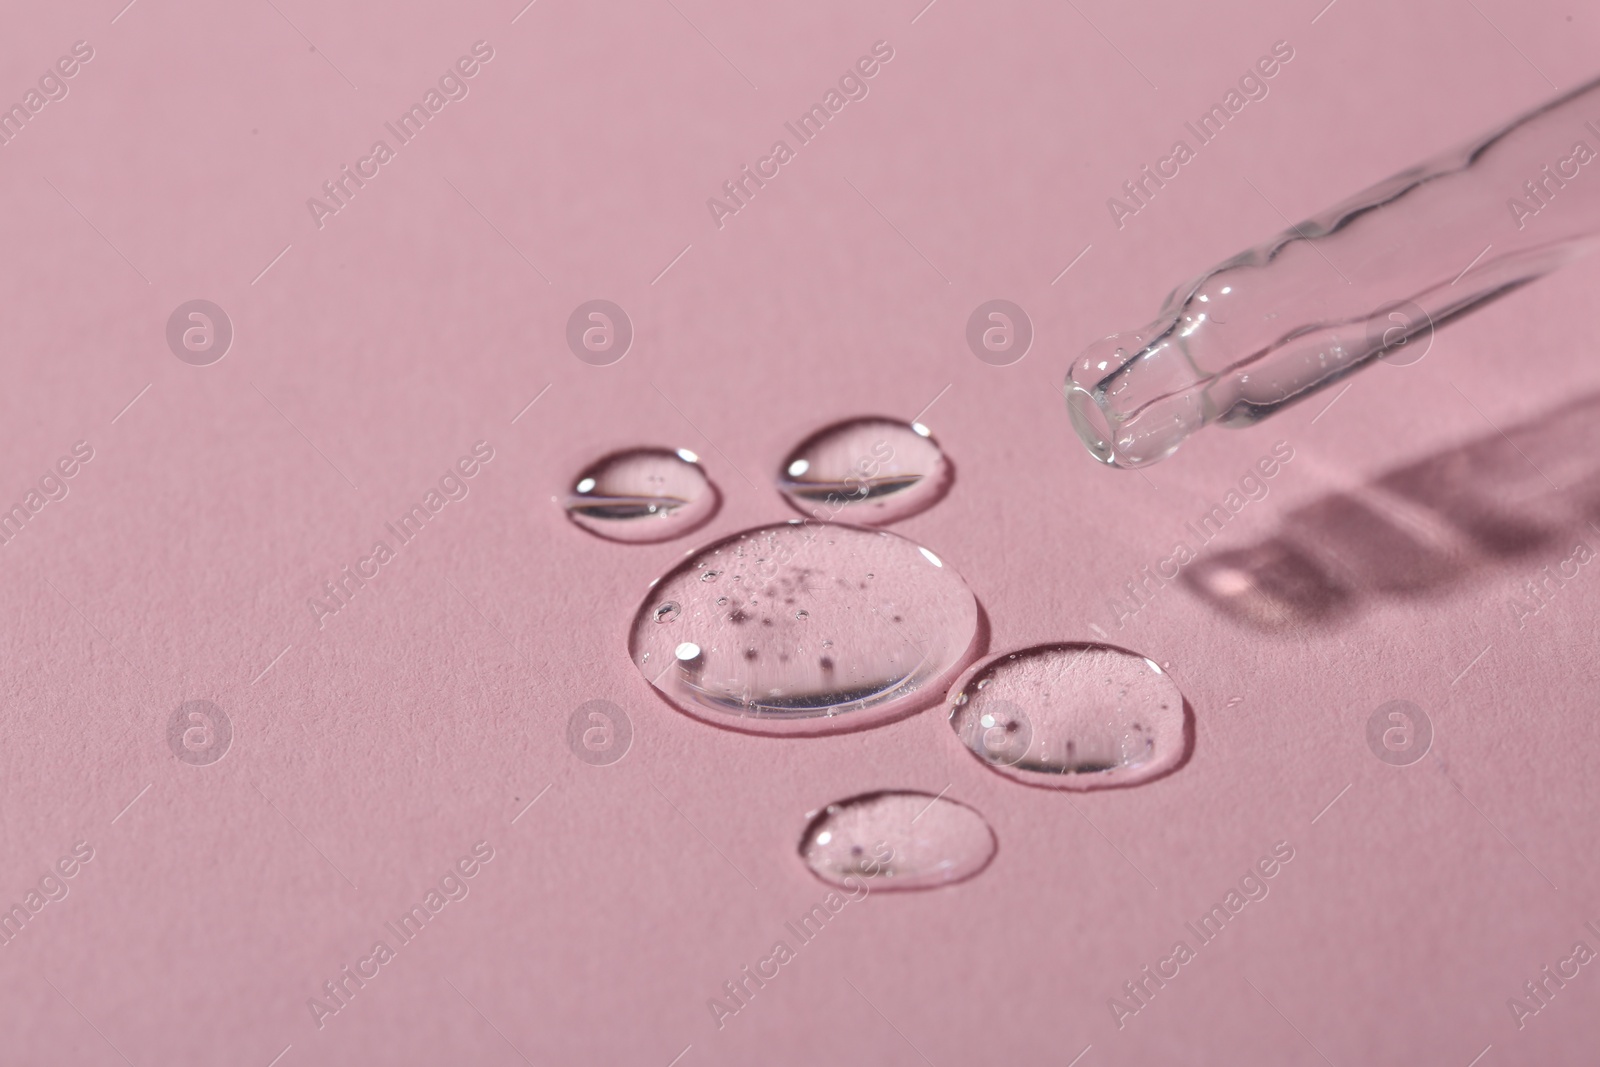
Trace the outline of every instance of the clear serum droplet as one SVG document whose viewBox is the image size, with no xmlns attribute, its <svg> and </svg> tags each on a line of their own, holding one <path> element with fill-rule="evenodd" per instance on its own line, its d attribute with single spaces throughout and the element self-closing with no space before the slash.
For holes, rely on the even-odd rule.
<svg viewBox="0 0 1600 1067">
<path fill-rule="evenodd" d="M 701 526 L 718 510 L 720 496 L 691 451 L 660 448 L 639 448 L 611 453 L 580 471 L 564 503 L 565 511 L 575 524 L 600 537 L 626 543 L 650 543 L 676 538 Z"/>
<path fill-rule="evenodd" d="M 870 416 L 835 424 L 816 432 L 798 445 L 780 465 L 778 487 L 789 503 L 805 516 L 826 522 L 838 521 L 869 525 L 887 524 L 920 512 L 940 500 L 949 487 L 952 466 L 924 426 Z"/>
<path fill-rule="evenodd" d="M 1067 643 L 1038 646 L 1000 655 L 974 667 L 950 693 L 948 722 L 973 755 L 998 773 L 1027 784 L 1082 790 L 1134 785 L 1165 775 L 1184 761 L 1191 742 L 1183 696 L 1169 676 L 1152 661 L 1136 653 L 1106 645 Z"/>
<path fill-rule="evenodd" d="M 816 877 L 830 884 L 857 890 L 864 883 L 869 891 L 930 889 L 965 881 L 984 870 L 997 852 L 997 839 L 982 814 L 947 796 L 913 791 L 884 791 L 857 796 L 832 803 L 812 818 L 802 834 L 798 852 Z"/>
<path fill-rule="evenodd" d="M 932 705 L 976 653 L 978 605 L 970 589 L 949 565 L 935 566 L 913 541 L 885 532 L 833 525 L 825 541 L 815 525 L 797 521 L 747 530 L 693 552 L 652 586 L 631 627 L 629 651 L 644 677 L 676 708 L 712 724 L 752 732 L 787 735 L 828 733 L 877 725 Z M 723 596 L 735 584 L 749 595 Z M 680 605 L 677 613 L 661 613 L 666 603 Z M 714 584 L 702 580 L 708 572 L 722 575 Z"/>
</svg>

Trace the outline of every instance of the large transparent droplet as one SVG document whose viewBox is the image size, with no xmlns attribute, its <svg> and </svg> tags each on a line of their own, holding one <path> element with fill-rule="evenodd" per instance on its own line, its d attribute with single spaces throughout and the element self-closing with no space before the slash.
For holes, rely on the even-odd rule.
<svg viewBox="0 0 1600 1067">
<path fill-rule="evenodd" d="M 889 523 L 924 510 L 943 496 L 951 479 L 950 465 L 925 426 L 870 416 L 832 425 L 808 437 L 783 461 L 777 485 L 791 505 L 805 515 L 818 520 L 878 525 Z"/>
<path fill-rule="evenodd" d="M 769 734 L 817 734 L 876 725 L 932 704 L 976 652 L 978 604 L 965 582 L 929 550 L 889 532 L 797 521 L 748 530 L 696 551 L 656 583 L 634 617 L 629 652 L 646 679 L 680 710 L 717 725 Z"/>
<path fill-rule="evenodd" d="M 974 755 L 1001 774 L 1029 784 L 1082 790 L 1139 784 L 1170 771 L 1185 759 L 1190 742 L 1182 693 L 1156 663 L 1138 654 L 1109 646 L 1077 643 L 1044 645 L 998 656 L 974 668 L 951 693 L 949 724 Z"/>
<path fill-rule="evenodd" d="M 824 881 L 859 893 L 863 891 L 927 889 L 962 881 L 984 870 L 998 849 L 995 835 L 983 816 L 964 804 L 933 794 L 905 791 L 887 791 L 858 796 L 831 804 L 812 818 L 802 835 L 799 852 L 812 871 Z"/>
<path fill-rule="evenodd" d="M 609 454 L 584 469 L 575 479 L 564 505 L 569 516 L 578 526 L 607 539 L 631 543 L 657 542 L 681 536 L 704 524 L 717 511 L 719 495 L 701 467 L 695 454 L 685 449 L 637 448 Z"/>
</svg>

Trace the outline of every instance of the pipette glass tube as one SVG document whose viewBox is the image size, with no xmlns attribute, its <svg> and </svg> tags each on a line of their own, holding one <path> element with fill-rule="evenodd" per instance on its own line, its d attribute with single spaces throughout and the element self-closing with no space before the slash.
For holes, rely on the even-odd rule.
<svg viewBox="0 0 1600 1067">
<path fill-rule="evenodd" d="M 1428 343 L 1434 329 L 1574 259 L 1591 248 L 1600 226 L 1600 82 L 1600 77 L 1457 149 L 1414 166 L 1210 269 L 1193 282 L 1174 290 L 1149 327 L 1099 340 L 1074 364 L 1064 385 L 1074 429 L 1098 460 L 1119 467 L 1141 467 L 1170 455 L 1188 435 L 1210 423 L 1247 426 L 1383 358 L 1403 364 Z"/>
</svg>

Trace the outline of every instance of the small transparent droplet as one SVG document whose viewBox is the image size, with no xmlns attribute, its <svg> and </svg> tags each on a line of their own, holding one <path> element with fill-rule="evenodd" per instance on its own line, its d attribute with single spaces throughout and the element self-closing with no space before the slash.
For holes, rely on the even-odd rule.
<svg viewBox="0 0 1600 1067">
<path fill-rule="evenodd" d="M 670 622 L 678 617 L 681 609 L 679 604 L 673 601 L 669 601 L 657 606 L 654 615 L 655 622 L 659 624 Z"/>
<path fill-rule="evenodd" d="M 770 734 L 820 734 L 877 725 L 933 704 L 975 652 L 978 605 L 966 583 L 948 566 L 935 567 L 910 540 L 886 532 L 835 526 L 833 544 L 824 544 L 811 526 L 785 523 L 745 531 L 696 551 L 655 583 L 630 628 L 630 654 L 646 679 L 680 710 L 715 725 Z M 681 612 L 664 625 L 656 622 L 657 607 L 667 600 L 681 605 Z M 718 596 L 737 577 L 748 596 Z M 686 661 L 680 652 L 686 642 L 697 651 Z M 704 576 L 720 572 L 722 581 L 707 585 Z M 876 574 L 869 598 L 865 574 Z"/>
<path fill-rule="evenodd" d="M 946 797 L 924 792 L 894 791 L 866 794 L 830 804 L 810 821 L 802 835 L 799 852 L 809 868 L 824 882 L 857 891 L 929 889 L 960 882 L 981 872 L 994 856 L 998 845 L 992 829 L 978 811 Z"/>
<path fill-rule="evenodd" d="M 1245 698 L 1242 696 L 1231 696 L 1226 703 L 1226 707 L 1231 708 L 1237 707 L 1243 703 Z"/>
<path fill-rule="evenodd" d="M 928 508 L 945 494 L 951 478 L 951 468 L 941 449 L 924 428 L 881 417 L 866 417 L 839 423 L 818 431 L 796 447 L 781 465 L 777 484 L 789 503 L 803 514 L 819 520 L 872 525 L 891 523 Z"/>
<path fill-rule="evenodd" d="M 581 471 L 565 501 L 565 510 L 574 523 L 592 533 L 611 540 L 629 543 L 657 542 L 680 536 L 704 524 L 716 512 L 720 497 L 691 452 L 658 448 L 636 448 L 609 454 Z"/>
<path fill-rule="evenodd" d="M 1072 643 L 1039 646 L 992 658 L 974 668 L 951 692 L 949 720 L 952 728 L 976 757 L 1001 774 L 1026 783 L 1082 790 L 1137 784 L 1158 777 L 1182 763 L 1188 744 L 1183 697 L 1169 676 L 1152 661 L 1135 653 L 1105 645 Z"/>
</svg>

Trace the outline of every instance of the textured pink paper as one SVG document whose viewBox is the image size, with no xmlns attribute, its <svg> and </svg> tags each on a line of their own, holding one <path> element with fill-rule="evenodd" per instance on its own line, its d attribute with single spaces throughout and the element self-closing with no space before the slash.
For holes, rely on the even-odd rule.
<svg viewBox="0 0 1600 1067">
<path fill-rule="evenodd" d="M 1097 335 L 1145 323 L 1168 288 L 1288 224 L 1592 75 L 1600 18 L 1591 8 L 1506 3 L 974 4 L 488 3 L 96 2 L 11 8 L 0 19 L 0 102 L 19 102 L 81 40 L 94 52 L 0 151 L 0 503 L 22 502 L 81 440 L 94 452 L 1 550 L 0 904 L 20 903 L 82 841 L 94 854 L 0 951 L 0 1062 L 8 1064 L 872 1064 L 1462 1064 L 1583 1063 L 1600 1037 L 1600 971 L 1584 965 L 1520 1031 L 1506 1003 L 1600 924 L 1594 649 L 1600 575 L 1587 565 L 1520 620 L 1510 597 L 1599 538 L 1592 449 L 1557 476 L 1548 509 L 1517 512 L 1494 479 L 1458 483 L 1491 513 L 1543 524 L 1521 554 L 1451 556 L 1440 582 L 1374 584 L 1334 621 L 1267 634 L 1230 619 L 1176 582 L 1119 625 L 1114 598 L 1282 440 L 1295 455 L 1203 554 L 1246 548 L 1334 493 L 1378 500 L 1371 482 L 1396 466 L 1500 436 L 1600 387 L 1592 306 L 1600 266 L 1580 264 L 1440 333 L 1422 363 L 1370 373 L 1251 431 L 1208 431 L 1144 476 L 1098 468 L 1073 437 L 1057 387 L 1069 359 Z M 609 544 L 575 529 L 554 502 L 585 462 L 630 444 L 694 449 L 725 498 L 694 544 L 792 515 L 771 485 L 780 459 L 817 426 L 864 413 L 923 419 L 956 464 L 949 496 L 893 529 L 935 550 L 978 594 L 995 650 L 1100 636 L 1166 663 L 1197 715 L 1194 757 L 1149 787 L 1073 796 L 1017 786 L 977 764 L 934 710 L 871 732 L 791 741 L 717 730 L 665 706 L 628 662 L 625 628 L 646 587 L 692 544 Z M 795 852 L 808 811 L 876 789 L 942 790 L 988 817 L 1000 850 L 983 874 L 954 888 L 852 902 L 719 1030 L 708 1006 L 824 895 Z M 1295 57 L 1120 230 L 1106 204 L 1281 40 Z M 1123 1027 L 1108 1006 L 1281 841 L 1294 858 Z M 894 55 L 732 216 L 706 206 L 882 40 Z M 1367 716 L 1394 698 L 1427 710 L 1434 754 L 1409 768 L 1386 767 L 1366 747 Z M 967 317 L 991 298 L 1024 307 L 1035 332 L 1025 359 L 993 367 L 967 348 Z M 626 710 L 633 747 L 619 763 L 592 767 L 568 751 L 568 715 L 596 698 Z M 167 348 L 167 318 L 195 298 L 225 309 L 234 339 L 219 363 L 193 367 Z M 597 367 L 568 350 L 568 316 L 595 298 L 621 305 L 634 328 L 626 357 Z M 372 145 L 481 41 L 494 52 L 413 139 L 376 163 Z M 233 724 L 226 756 L 197 767 L 168 748 L 175 710 L 212 700 Z M 385 563 L 367 562 L 390 522 L 465 487 Z M 346 967 L 378 970 L 321 1029 L 307 1002 Z M 378 574 L 320 622 L 308 606 L 326 582 L 377 565 Z M 461 889 L 408 945 L 386 931 L 414 904 Z M 372 173 L 331 216 L 306 207 L 347 166 Z M 457 465 L 482 440 L 493 452 L 468 479 Z"/>
</svg>

